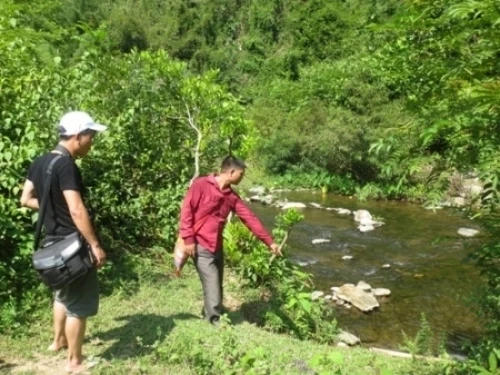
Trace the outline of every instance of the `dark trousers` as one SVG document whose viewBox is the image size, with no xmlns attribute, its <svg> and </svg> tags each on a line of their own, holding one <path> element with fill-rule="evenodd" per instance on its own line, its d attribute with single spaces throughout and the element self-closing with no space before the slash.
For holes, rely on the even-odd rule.
<svg viewBox="0 0 500 375">
<path fill-rule="evenodd" d="M 194 263 L 202 284 L 204 303 L 204 315 L 211 323 L 219 319 L 223 312 L 223 279 L 224 267 L 223 250 L 213 253 L 197 245 L 196 250 L 196 255 L 194 259 Z"/>
</svg>

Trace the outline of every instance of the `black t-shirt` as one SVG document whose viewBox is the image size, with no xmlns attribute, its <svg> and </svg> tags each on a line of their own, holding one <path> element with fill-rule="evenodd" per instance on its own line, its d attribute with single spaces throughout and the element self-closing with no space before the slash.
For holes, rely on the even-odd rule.
<svg viewBox="0 0 500 375">
<path fill-rule="evenodd" d="M 80 191 L 83 200 L 84 192 L 84 187 L 80 171 L 74 160 L 68 156 L 62 156 L 53 166 L 51 183 L 50 198 L 46 208 L 43 224 L 47 235 L 53 235 L 62 236 L 70 234 L 77 230 L 76 226 L 72 219 L 63 191 L 68 190 Z M 30 167 L 28 174 L 28 179 L 33 183 L 40 206 L 44 191 L 46 175 L 46 172 L 51 161 L 60 154 L 53 153 L 49 153 L 37 158 Z"/>
</svg>

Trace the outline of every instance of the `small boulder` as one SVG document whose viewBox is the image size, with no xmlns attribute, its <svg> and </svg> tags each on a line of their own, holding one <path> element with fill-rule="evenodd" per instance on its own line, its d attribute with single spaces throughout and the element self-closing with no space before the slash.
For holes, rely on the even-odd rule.
<svg viewBox="0 0 500 375">
<path fill-rule="evenodd" d="M 311 207 L 320 209 L 323 208 L 320 204 L 316 203 L 309 203 Z"/>
<path fill-rule="evenodd" d="M 313 239 L 312 242 L 313 245 L 315 245 L 327 243 L 332 242 L 328 239 Z"/>
<path fill-rule="evenodd" d="M 372 291 L 373 295 L 377 297 L 383 297 L 388 296 L 392 293 L 391 292 L 389 289 L 383 288 L 373 288 Z"/>
<path fill-rule="evenodd" d="M 370 292 L 372 289 L 372 287 L 367 283 L 363 281 L 359 281 L 356 287 L 366 292 Z"/>
<path fill-rule="evenodd" d="M 267 196 L 260 197 L 260 201 L 262 204 L 271 205 L 273 203 L 274 197 L 271 195 L 265 195 Z"/>
<path fill-rule="evenodd" d="M 345 209 L 343 208 L 341 208 L 336 210 L 338 214 L 345 215 L 350 215 L 352 213 L 351 210 Z"/>
<path fill-rule="evenodd" d="M 338 335 L 337 337 L 338 341 L 342 342 L 350 346 L 358 345 L 360 343 L 360 339 L 356 336 L 345 331 L 341 330 Z"/>
<path fill-rule="evenodd" d="M 372 220 L 372 215 L 366 210 L 358 210 L 353 212 L 354 214 L 354 220 L 358 222 Z"/>
<path fill-rule="evenodd" d="M 335 293 L 336 293 L 341 289 L 338 287 L 332 287 L 331 290 Z"/>
<path fill-rule="evenodd" d="M 451 199 L 451 205 L 454 207 L 461 207 L 465 206 L 467 202 L 466 201 L 463 197 L 454 197 L 452 198 Z"/>
<path fill-rule="evenodd" d="M 316 300 L 317 300 L 325 295 L 325 293 L 321 291 L 316 291 L 312 292 L 311 296 L 311 300 L 315 301 Z"/>
<path fill-rule="evenodd" d="M 304 203 L 296 202 L 287 202 L 281 207 L 284 211 L 285 210 L 293 208 L 301 209 L 302 208 L 306 208 L 306 206 Z"/>
<path fill-rule="evenodd" d="M 362 233 L 369 232 L 375 230 L 375 227 L 372 225 L 359 225 L 358 228 Z"/>
<path fill-rule="evenodd" d="M 342 342 L 338 342 L 336 346 L 339 347 L 348 347 L 348 345 L 346 343 Z"/>
<path fill-rule="evenodd" d="M 345 261 L 345 260 L 349 260 L 353 259 L 353 256 L 347 255 L 346 255 L 341 258 L 341 259 Z"/>
<path fill-rule="evenodd" d="M 260 202 L 261 198 L 259 195 L 254 195 L 249 198 L 250 200 L 251 201 L 256 202 Z"/>
<path fill-rule="evenodd" d="M 472 237 L 476 236 L 479 232 L 478 230 L 467 228 L 460 228 L 458 229 L 458 233 L 460 236 L 467 237 Z"/>
<path fill-rule="evenodd" d="M 381 268 L 386 269 L 392 268 L 391 267 L 391 265 L 389 264 L 385 264 L 381 266 Z"/>
<path fill-rule="evenodd" d="M 364 218 L 359 222 L 361 226 L 382 226 L 384 223 L 380 221 L 376 221 L 372 219 L 366 219 Z"/>
<path fill-rule="evenodd" d="M 332 295 L 327 295 L 323 297 L 325 298 L 323 299 L 327 300 L 331 300 L 332 299 Z"/>
</svg>

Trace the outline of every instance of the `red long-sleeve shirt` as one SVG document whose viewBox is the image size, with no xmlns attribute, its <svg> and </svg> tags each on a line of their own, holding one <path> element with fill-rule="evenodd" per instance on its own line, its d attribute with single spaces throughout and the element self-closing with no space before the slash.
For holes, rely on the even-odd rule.
<svg viewBox="0 0 500 375">
<path fill-rule="evenodd" d="M 221 190 L 216 182 L 215 175 L 209 175 L 196 179 L 191 185 L 183 202 L 181 210 L 180 234 L 186 245 L 197 243 L 206 249 L 212 252 L 216 252 L 222 248 L 222 235 L 226 220 L 232 210 L 252 232 L 259 239 L 269 246 L 273 243 L 273 240 L 260 221 L 235 192 L 229 187 Z M 194 233 L 194 226 L 201 220 L 205 220 L 196 233 Z"/>
</svg>

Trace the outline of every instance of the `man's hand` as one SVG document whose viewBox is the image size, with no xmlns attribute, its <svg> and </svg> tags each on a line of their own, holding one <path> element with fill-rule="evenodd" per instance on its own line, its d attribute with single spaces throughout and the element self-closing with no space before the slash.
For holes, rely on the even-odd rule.
<svg viewBox="0 0 500 375">
<path fill-rule="evenodd" d="M 94 263 L 97 268 L 100 268 L 105 264 L 106 260 L 106 254 L 99 244 L 95 244 L 97 245 L 91 246 L 92 253 L 94 258 Z"/>
<path fill-rule="evenodd" d="M 279 246 L 275 243 L 274 243 L 270 245 L 271 251 L 274 256 L 282 256 L 281 250 Z"/>
<path fill-rule="evenodd" d="M 194 257 L 196 252 L 195 249 L 195 244 L 193 243 L 194 244 L 186 245 L 184 247 L 184 252 L 189 256 Z"/>
</svg>

